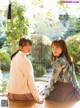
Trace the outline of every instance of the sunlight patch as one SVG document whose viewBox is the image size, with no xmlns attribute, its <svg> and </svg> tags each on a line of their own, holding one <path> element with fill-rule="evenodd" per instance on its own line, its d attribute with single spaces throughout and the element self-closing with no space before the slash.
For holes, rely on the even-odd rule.
<svg viewBox="0 0 80 108">
<path fill-rule="evenodd" d="M 74 106 L 71 108 L 79 108 L 80 106 L 80 101 L 79 101 L 77 102 L 76 102 Z"/>
</svg>

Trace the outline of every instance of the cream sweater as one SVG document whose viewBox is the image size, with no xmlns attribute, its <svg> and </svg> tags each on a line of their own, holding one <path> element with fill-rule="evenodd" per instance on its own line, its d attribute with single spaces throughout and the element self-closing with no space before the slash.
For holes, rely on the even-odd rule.
<svg viewBox="0 0 80 108">
<path fill-rule="evenodd" d="M 28 60 L 26 56 L 23 52 L 19 51 L 13 58 L 11 62 L 10 73 L 10 75 L 8 85 L 8 93 L 19 94 L 24 94 L 31 93 L 36 101 L 37 100 L 39 99 L 39 95 L 35 84 L 33 72 L 33 68 L 31 63 L 29 59 Z"/>
</svg>

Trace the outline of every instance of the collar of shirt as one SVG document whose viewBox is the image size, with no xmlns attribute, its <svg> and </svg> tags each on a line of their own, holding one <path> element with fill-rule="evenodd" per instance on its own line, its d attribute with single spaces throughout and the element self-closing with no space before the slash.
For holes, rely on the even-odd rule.
<svg viewBox="0 0 80 108">
<path fill-rule="evenodd" d="M 23 56 L 26 57 L 26 54 L 24 52 L 20 51 L 18 53 Z"/>
</svg>

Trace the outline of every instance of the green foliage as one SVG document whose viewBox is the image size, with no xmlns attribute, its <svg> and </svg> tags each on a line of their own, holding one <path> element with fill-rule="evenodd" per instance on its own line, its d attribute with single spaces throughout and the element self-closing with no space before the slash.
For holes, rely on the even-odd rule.
<svg viewBox="0 0 80 108">
<path fill-rule="evenodd" d="M 77 79 L 80 84 L 80 76 L 78 75 L 77 74 Z"/>
<path fill-rule="evenodd" d="M 78 61 L 77 64 L 80 65 L 80 61 Z"/>
<path fill-rule="evenodd" d="M 0 50 L 0 67 L 2 71 L 4 68 L 5 71 L 5 66 L 6 68 L 9 67 L 10 61 L 10 56 L 7 52 L 5 48 L 1 49 Z M 1 67 L 4 65 L 3 69 Z"/>
<path fill-rule="evenodd" d="M 4 19 L 0 19 L 0 47 L 1 49 L 4 44 L 5 38 L 4 30 L 5 26 L 5 22 Z"/>
<path fill-rule="evenodd" d="M 33 65 L 34 69 L 34 76 L 36 77 L 40 77 L 46 73 L 46 70 L 44 66 L 40 64 L 35 64 Z"/>
<path fill-rule="evenodd" d="M 5 21 L 4 19 L 0 19 L 0 35 L 2 35 L 4 33 Z"/>
<path fill-rule="evenodd" d="M 10 23 L 9 21 L 9 26 L 11 22 L 12 23 L 11 26 L 13 27 L 10 27 L 10 31 L 12 32 L 12 38 L 14 36 L 16 39 L 19 35 L 22 36 L 27 34 L 28 27 L 29 25 L 27 17 L 24 15 L 24 13 L 26 10 L 25 6 L 21 5 L 16 2 L 12 2 L 12 17 L 11 15 L 12 18 Z"/>
<path fill-rule="evenodd" d="M 59 18 L 61 20 L 65 20 L 63 21 L 69 20 L 69 16 L 66 12 L 64 15 L 60 15 Z"/>
<path fill-rule="evenodd" d="M 72 35 L 74 35 L 80 32 L 80 19 L 79 18 L 71 17 L 69 19 L 69 26 L 67 30 L 64 34 L 65 39 L 66 38 Z"/>
<path fill-rule="evenodd" d="M 1 49 L 0 50 L 0 61 L 3 62 L 7 62 L 9 59 L 9 54 L 7 53 L 5 48 Z"/>
<path fill-rule="evenodd" d="M 65 28 L 62 26 L 61 25 L 59 21 L 57 19 L 56 21 L 56 16 L 54 15 L 52 10 L 48 10 L 50 11 L 43 13 L 39 13 L 33 17 L 33 21 L 35 22 L 31 22 L 34 24 L 32 24 L 33 26 L 32 25 L 33 33 L 38 34 L 40 34 L 45 35 L 51 39 L 51 40 L 56 39 L 61 37 L 63 32 L 65 31 Z"/>
<path fill-rule="evenodd" d="M 39 35 L 34 34 L 34 36 L 33 34 L 31 38 L 33 42 L 32 56 L 34 59 L 33 58 L 33 63 L 38 64 L 40 64 L 47 68 L 48 68 L 49 65 L 50 67 L 50 52 L 51 54 L 50 46 L 50 42 L 51 44 L 50 38 L 49 40 L 46 36 L 42 35 L 37 34 Z"/>
<path fill-rule="evenodd" d="M 6 32 L 6 36 L 7 34 L 6 39 L 6 44 L 10 49 L 13 48 L 11 49 L 16 50 L 16 46 L 15 48 L 17 41 L 18 43 L 18 41 L 22 36 L 26 36 L 28 32 L 29 23 L 28 19 L 25 15 L 25 13 L 26 9 L 24 5 L 22 5 L 17 2 L 12 2 L 11 5 L 11 13 L 12 11 L 11 16 L 11 20 L 9 20 L 7 21 Z"/>
<path fill-rule="evenodd" d="M 6 81 L 2 81 L 2 85 L 0 85 L 0 93 L 3 94 L 5 93 L 7 83 L 6 85 Z"/>
<path fill-rule="evenodd" d="M 2 48 L 2 46 L 3 46 L 6 39 L 6 37 L 2 35 L 0 35 L 0 48 Z"/>
<path fill-rule="evenodd" d="M 73 59 L 76 66 L 77 66 L 77 71 L 79 75 L 80 73 L 80 34 L 78 34 L 74 36 L 68 38 L 66 42 L 67 42 L 68 50 L 70 55 Z"/>
<path fill-rule="evenodd" d="M 43 0 L 32 0 L 32 4 L 35 6 L 36 6 L 42 3 Z"/>
<path fill-rule="evenodd" d="M 74 29 L 76 33 L 79 33 L 80 31 L 80 18 L 77 18 L 74 22 Z"/>
</svg>

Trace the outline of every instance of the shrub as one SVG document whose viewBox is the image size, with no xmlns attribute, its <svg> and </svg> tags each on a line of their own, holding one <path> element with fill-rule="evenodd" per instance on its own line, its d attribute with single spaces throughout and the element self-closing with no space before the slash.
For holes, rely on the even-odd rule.
<svg viewBox="0 0 80 108">
<path fill-rule="evenodd" d="M 46 73 L 46 71 L 45 67 L 40 64 L 35 64 L 33 65 L 34 69 L 34 76 L 36 77 L 40 77 Z"/>
<path fill-rule="evenodd" d="M 6 48 L 2 48 L 1 50 L 0 48 L 0 62 L 1 60 L 0 65 L 1 70 L 4 70 L 5 71 L 9 69 L 10 61 L 10 55 L 7 53 Z"/>
<path fill-rule="evenodd" d="M 80 61 L 80 34 L 75 35 L 77 36 L 72 36 L 67 39 L 66 41 L 68 50 L 70 55 L 73 59 L 74 62 L 76 66 L 76 70 L 79 75 L 80 75 L 80 63 L 79 65 Z"/>
<path fill-rule="evenodd" d="M 51 45 L 50 47 L 51 43 L 51 40 L 46 36 L 38 34 L 33 34 L 32 33 L 31 38 L 33 42 L 32 58 L 33 57 L 34 58 L 33 63 L 36 64 L 40 64 L 47 68 L 51 67 L 50 66 L 50 61 L 51 49 Z"/>
</svg>

